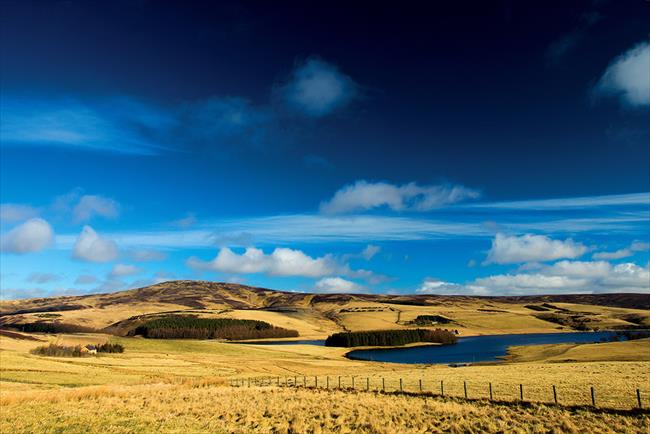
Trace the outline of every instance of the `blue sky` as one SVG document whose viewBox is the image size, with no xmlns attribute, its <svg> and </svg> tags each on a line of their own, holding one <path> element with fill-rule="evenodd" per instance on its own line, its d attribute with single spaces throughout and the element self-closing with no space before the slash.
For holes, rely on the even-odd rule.
<svg viewBox="0 0 650 434">
<path fill-rule="evenodd" d="M 0 102 L 0 211 L 2 239 L 0 286 L 3 299 L 115 291 L 173 279 L 208 279 L 299 291 L 338 292 L 474 294 L 481 295 L 650 291 L 650 44 L 642 17 L 648 6 L 642 1 L 525 5 L 514 2 L 478 2 L 472 6 L 414 4 L 401 10 L 388 3 L 374 6 L 243 2 L 197 3 L 191 8 L 175 2 L 10 2 L 2 2 L 2 76 Z"/>
</svg>

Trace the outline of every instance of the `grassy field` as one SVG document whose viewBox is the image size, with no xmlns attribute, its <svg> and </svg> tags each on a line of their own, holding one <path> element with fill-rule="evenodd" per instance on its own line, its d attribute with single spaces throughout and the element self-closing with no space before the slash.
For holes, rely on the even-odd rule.
<svg viewBox="0 0 650 434">
<path fill-rule="evenodd" d="M 0 427 L 1 432 L 26 432 L 107 433 L 130 432 L 294 433 L 313 432 L 367 433 L 480 432 L 496 433 L 500 432 L 633 433 L 646 433 L 650 419 L 647 415 L 621 415 L 583 410 L 572 410 L 541 405 L 517 406 L 472 402 L 461 402 L 450 399 L 384 395 L 370 392 L 352 392 L 257 388 L 238 389 L 217 385 L 158 385 L 98 387 L 64 391 L 56 394 L 31 394 L 29 399 L 14 402 L 4 399 Z"/>
<path fill-rule="evenodd" d="M 636 389 L 640 389 L 643 404 L 650 407 L 650 339 L 586 345 L 550 345 L 511 348 L 506 362 L 454 368 L 444 365 L 411 365 L 357 361 L 344 358 L 348 349 L 307 345 L 256 345 L 219 342 L 215 340 L 162 340 L 94 333 L 48 335 L 0 331 L 0 432 L 363 432 L 648 432 L 649 414 L 628 412 L 637 405 Z M 420 315 L 440 315 L 453 321 L 441 327 L 459 331 L 463 335 L 573 331 L 571 327 L 536 318 L 540 312 L 567 317 L 579 317 L 593 328 L 629 328 L 650 322 L 650 311 L 625 307 L 534 301 L 540 308 L 530 309 L 531 301 L 432 296 L 428 298 L 298 294 L 207 282 L 170 282 L 137 290 L 92 296 L 0 302 L 0 325 L 40 321 L 56 321 L 96 328 L 111 326 L 123 331 L 134 321 L 171 311 L 200 317 L 254 319 L 300 332 L 300 339 L 322 339 L 332 333 L 347 330 L 398 329 L 414 327 L 409 323 Z M 124 345 L 125 353 L 77 357 L 47 357 L 31 354 L 31 349 L 44 344 L 83 345 L 110 341 Z M 590 388 L 595 387 L 598 408 L 620 409 L 616 412 L 551 405 L 555 385 L 559 403 L 564 405 L 585 406 L 591 403 Z M 275 385 L 305 381 L 310 388 Z M 520 403 L 520 384 L 524 387 L 525 403 Z M 247 385 L 252 378 L 252 387 L 232 387 L 234 383 Z M 432 396 L 439 393 L 443 381 L 445 397 Z M 631 304 L 626 298 L 612 303 Z M 488 401 L 491 383 L 494 401 Z M 408 394 L 391 394 L 401 388 Z M 267 386 L 255 386 L 262 378 Z M 335 390 L 340 379 L 343 390 Z M 462 400 L 466 388 L 469 401 Z"/>
<path fill-rule="evenodd" d="M 535 405 L 528 407 L 460 401 L 444 398 L 384 395 L 372 392 L 381 389 L 382 378 L 388 390 L 398 390 L 400 378 L 406 391 L 417 392 L 421 380 L 425 391 L 437 393 L 442 379 L 447 396 L 462 396 L 465 381 L 470 398 L 488 398 L 488 383 L 492 382 L 494 399 L 515 401 L 519 395 L 519 384 L 524 384 L 526 400 L 548 402 L 552 400 L 551 385 L 556 385 L 560 402 L 567 404 L 589 404 L 589 386 L 596 386 L 599 406 L 626 409 L 636 406 L 635 389 L 640 386 L 644 402 L 650 403 L 650 340 L 577 346 L 568 349 L 563 345 L 512 349 L 513 363 L 455 368 L 442 365 L 407 365 L 354 361 L 344 358 L 345 349 L 303 345 L 281 346 L 250 345 L 188 340 L 152 340 L 90 335 L 37 336 L 42 342 L 0 336 L 0 432 L 35 432 L 101 432 L 153 431 L 218 432 L 419 432 L 516 431 L 517 426 L 526 426 L 525 432 L 586 432 L 643 432 L 650 422 L 647 415 L 622 415 Z M 108 340 L 124 344 L 126 353 L 76 358 L 57 358 L 32 355 L 29 350 L 50 340 L 70 345 Z M 319 377 L 320 390 L 268 387 L 235 388 L 229 385 L 231 380 L 249 378 L 290 379 L 304 376 L 311 387 L 315 376 Z M 356 392 L 324 390 L 327 375 L 333 388 L 341 375 L 343 387 L 350 387 L 354 375 Z M 602 354 L 611 354 L 622 361 L 603 360 Z M 366 378 L 370 379 L 370 392 L 366 392 Z M 559 362 L 566 356 L 572 361 Z"/>
</svg>

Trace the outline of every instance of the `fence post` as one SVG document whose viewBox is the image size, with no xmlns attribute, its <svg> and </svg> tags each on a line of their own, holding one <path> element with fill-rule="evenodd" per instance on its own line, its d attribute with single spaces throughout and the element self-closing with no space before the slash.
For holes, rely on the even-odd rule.
<svg viewBox="0 0 650 434">
<path fill-rule="evenodd" d="M 367 377 L 366 386 L 366 390 L 369 391 L 370 381 L 369 382 L 369 377 Z"/>
<path fill-rule="evenodd" d="M 440 383 L 441 391 L 441 396 L 445 397 L 444 396 L 444 384 L 442 379 Z"/>
<path fill-rule="evenodd" d="M 493 400 L 492 384 L 490 381 L 489 386 L 489 394 L 490 398 L 488 399 Z"/>
<path fill-rule="evenodd" d="M 308 386 L 306 384 L 306 376 L 303 376 L 303 385 L 304 387 Z"/>
<path fill-rule="evenodd" d="M 315 378 L 315 387 L 318 388 L 318 378 L 317 376 L 313 377 Z"/>
<path fill-rule="evenodd" d="M 248 379 L 248 387 L 250 387 L 250 376 Z"/>
<path fill-rule="evenodd" d="M 294 376 L 294 382 L 293 386 L 296 387 L 297 387 L 297 376 Z"/>
<path fill-rule="evenodd" d="M 466 381 L 462 382 L 464 383 L 464 396 L 466 400 L 468 398 L 467 389 Z"/>
<path fill-rule="evenodd" d="M 520 400 L 523 401 L 524 399 L 523 389 L 523 385 L 521 383 L 520 386 Z"/>
<path fill-rule="evenodd" d="M 355 389 L 355 377 L 353 376 L 351 376 L 351 379 L 352 389 Z"/>
<path fill-rule="evenodd" d="M 386 392 L 385 391 L 385 379 L 386 378 L 382 377 L 382 391 Z M 637 391 L 638 393 L 638 388 Z"/>
<path fill-rule="evenodd" d="M 338 388 L 341 389 L 341 378 L 342 377 L 338 376 Z"/>
<path fill-rule="evenodd" d="M 422 379 L 419 379 L 419 391 L 422 392 Z"/>
<path fill-rule="evenodd" d="M 329 376 L 326 376 L 326 388 L 329 389 Z"/>
<path fill-rule="evenodd" d="M 556 404 L 558 404 L 557 394 L 556 390 L 556 386 L 554 384 L 552 387 L 553 391 L 553 396 L 555 405 Z"/>
<path fill-rule="evenodd" d="M 400 392 L 404 391 L 403 390 L 403 381 L 401 377 L 400 379 Z"/>
<path fill-rule="evenodd" d="M 640 389 L 638 387 L 636 390 L 636 394 L 637 398 L 638 408 L 641 409 L 642 407 L 641 397 L 640 393 Z"/>
<path fill-rule="evenodd" d="M 276 385 L 279 386 L 280 384 L 280 380 L 279 376 L 277 377 L 276 378 Z"/>
<path fill-rule="evenodd" d="M 592 405 L 593 406 L 595 407 L 596 406 L 595 391 L 593 386 L 590 386 L 591 397 Z"/>
</svg>

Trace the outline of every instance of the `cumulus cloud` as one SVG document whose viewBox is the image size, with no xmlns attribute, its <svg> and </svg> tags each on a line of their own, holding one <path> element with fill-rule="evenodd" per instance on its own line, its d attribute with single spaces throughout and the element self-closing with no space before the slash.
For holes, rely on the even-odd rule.
<svg viewBox="0 0 650 434">
<path fill-rule="evenodd" d="M 387 207 L 396 211 L 428 211 L 443 206 L 479 197 L 480 192 L 458 185 L 443 185 L 421 186 L 413 182 L 399 186 L 384 182 L 368 182 L 364 180 L 360 180 L 337 191 L 331 200 L 320 203 L 320 212 L 328 214 L 350 213 L 369 210 L 382 207 Z"/>
<path fill-rule="evenodd" d="M 364 287 L 352 281 L 338 277 L 327 277 L 321 279 L 315 283 L 315 288 L 318 292 L 333 293 L 358 293 L 366 291 Z"/>
<path fill-rule="evenodd" d="M 27 282 L 40 284 L 52 282 L 61 280 L 61 276 L 53 273 L 33 272 L 26 279 Z"/>
<path fill-rule="evenodd" d="M 73 217 L 75 222 L 84 222 L 89 220 L 96 215 L 108 218 L 116 218 L 119 214 L 119 205 L 115 200 L 97 195 L 84 195 L 79 200 L 73 210 Z"/>
<path fill-rule="evenodd" d="M 547 236 L 527 234 L 522 236 L 511 236 L 498 233 L 493 241 L 485 263 L 507 264 L 514 263 L 545 261 L 555 260 L 565 258 L 573 259 L 582 255 L 588 250 L 586 246 L 568 239 L 563 241 L 551 239 Z"/>
<path fill-rule="evenodd" d="M 42 250 L 52 242 L 54 235 L 54 231 L 48 222 L 40 218 L 33 218 L 15 227 L 6 233 L 2 235 L 1 250 L 8 253 L 23 254 L 35 252 Z"/>
<path fill-rule="evenodd" d="M 37 217 L 39 213 L 38 209 L 35 208 L 29 205 L 19 204 L 5 203 L 0 205 L 0 222 L 5 223 L 10 223 L 22 221 L 32 218 Z"/>
<path fill-rule="evenodd" d="M 142 269 L 133 265 L 127 264 L 115 264 L 110 272 L 109 276 L 113 278 L 118 277 L 129 276 L 137 274 L 142 272 Z"/>
<path fill-rule="evenodd" d="M 297 65 L 288 81 L 284 84 L 276 87 L 275 91 L 289 108 L 298 113 L 315 118 L 326 116 L 337 110 L 342 108 L 359 96 L 359 89 L 356 83 L 348 76 L 339 71 L 337 67 L 317 58 L 313 57 Z"/>
<path fill-rule="evenodd" d="M 78 259 L 91 262 L 108 262 L 114 260 L 118 257 L 118 248 L 116 243 L 109 239 L 99 236 L 92 227 L 85 225 L 75 243 L 73 251 L 73 256 Z"/>
<path fill-rule="evenodd" d="M 194 268 L 239 274 L 262 273 L 279 276 L 296 276 L 319 277 L 331 274 L 335 268 L 334 260 L 329 256 L 314 258 L 301 251 L 288 248 L 277 248 L 270 254 L 266 254 L 260 249 L 249 247 L 241 255 L 234 252 L 229 248 L 223 247 L 213 260 L 206 262 L 194 257 L 188 259 L 188 265 Z"/>
<path fill-rule="evenodd" d="M 502 295 L 514 294 L 575 293 L 632 292 L 650 292 L 650 272 L 648 267 L 641 267 L 633 263 L 625 263 L 614 265 L 604 261 L 569 261 L 565 260 L 543 268 L 533 273 L 509 274 L 497 275 L 476 279 L 471 285 L 483 288 L 487 293 Z"/>
<path fill-rule="evenodd" d="M 614 251 L 606 252 L 598 252 L 593 254 L 593 259 L 600 260 L 608 260 L 625 258 L 634 255 L 634 253 L 650 249 L 650 243 L 640 242 L 634 242 L 628 247 Z"/>
<path fill-rule="evenodd" d="M 650 43 L 644 42 L 636 45 L 612 61 L 595 87 L 595 93 L 599 95 L 617 96 L 624 105 L 632 107 L 646 107 L 650 105 Z"/>
</svg>

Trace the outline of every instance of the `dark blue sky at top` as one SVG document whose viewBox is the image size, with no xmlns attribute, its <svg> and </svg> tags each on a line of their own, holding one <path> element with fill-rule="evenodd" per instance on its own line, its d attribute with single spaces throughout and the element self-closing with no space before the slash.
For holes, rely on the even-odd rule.
<svg viewBox="0 0 650 434">
<path fill-rule="evenodd" d="M 5 123 L 15 129 L 4 133 L 0 162 L 2 202 L 43 208 L 58 196 L 74 190 L 109 197 L 120 203 L 120 217 L 92 224 L 98 230 L 145 230 L 193 214 L 203 223 L 211 220 L 318 212 L 319 205 L 345 186 L 361 180 L 394 184 L 462 185 L 480 192 L 479 202 L 489 202 L 644 193 L 650 191 L 650 125 L 647 105 L 633 107 L 595 90 L 608 67 L 619 56 L 648 39 L 649 2 L 626 1 L 474 2 L 305 2 L 2 1 L 1 9 L 1 85 Z M 323 116 L 292 111 L 284 96 L 297 71 L 311 60 L 350 79 L 349 98 Z M 87 126 L 95 133 L 114 141 L 121 150 L 50 144 L 32 119 L 57 107 L 68 112 L 72 132 L 88 121 L 81 106 L 91 108 L 119 127 Z M 210 122 L 212 114 L 232 115 L 232 104 L 245 109 L 242 130 Z M 475 252 L 462 259 L 451 277 L 461 281 L 476 271 L 462 271 Z M 57 234 L 78 233 L 80 227 L 63 218 L 54 229 Z M 146 151 L 128 152 L 129 141 L 144 138 Z M 647 239 L 647 230 L 639 230 L 618 244 Z M 439 272 L 407 273 L 413 282 Z M 476 221 L 500 222 L 497 214 L 476 217 Z M 25 146 L 24 135 L 33 128 L 37 139 Z M 509 221 L 530 221 L 530 216 L 508 214 Z M 338 250 L 334 242 L 318 254 Z M 485 253 L 490 243 L 469 250 Z M 370 209 L 370 215 L 384 214 L 385 209 Z M 168 116 L 179 124 L 168 128 Z M 181 253 L 174 268 L 183 267 Z M 277 242 L 295 249 L 305 246 Z M 425 247 L 414 249 L 427 256 Z"/>
</svg>

